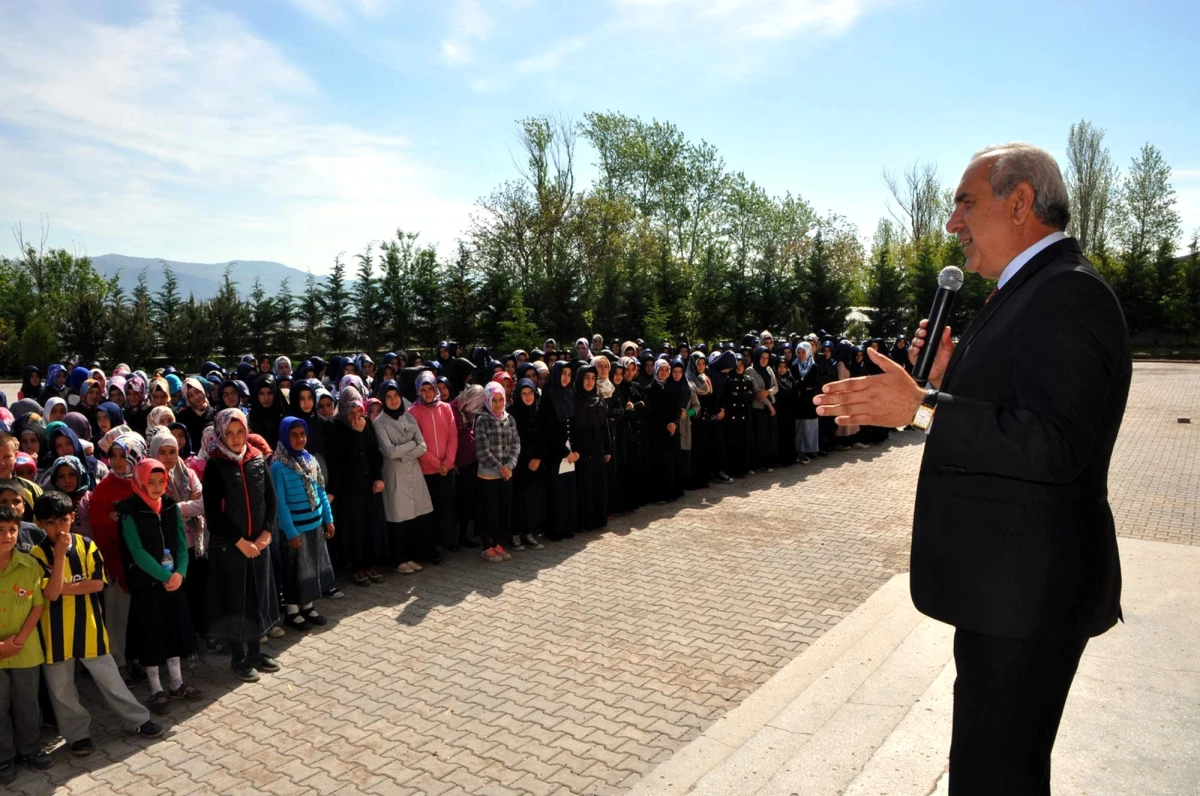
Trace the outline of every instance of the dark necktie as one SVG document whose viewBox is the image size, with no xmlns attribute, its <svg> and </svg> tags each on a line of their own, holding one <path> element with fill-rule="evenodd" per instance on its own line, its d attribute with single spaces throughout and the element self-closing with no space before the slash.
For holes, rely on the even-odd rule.
<svg viewBox="0 0 1200 796">
<path fill-rule="evenodd" d="M 994 288 L 985 301 L 985 305 L 989 303 L 995 297 L 999 290 L 998 286 L 997 288 Z"/>
</svg>

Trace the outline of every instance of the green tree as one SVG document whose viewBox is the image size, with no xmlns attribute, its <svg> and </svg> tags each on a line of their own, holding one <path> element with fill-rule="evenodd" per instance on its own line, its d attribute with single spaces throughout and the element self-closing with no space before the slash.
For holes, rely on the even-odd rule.
<svg viewBox="0 0 1200 796">
<path fill-rule="evenodd" d="M 125 311 L 122 326 L 118 328 L 119 333 L 126 341 L 128 362 L 148 363 L 155 355 L 158 342 L 153 319 L 152 297 L 148 287 L 146 269 L 140 272 L 131 296 L 131 300 Z"/>
<path fill-rule="evenodd" d="M 388 309 L 383 320 L 382 336 L 392 348 L 406 349 L 413 334 L 412 316 L 413 318 L 411 284 L 409 280 L 417 246 L 418 234 L 397 229 L 395 240 L 385 242 L 381 248 L 381 263 L 382 275 L 380 281 L 381 300 Z"/>
<path fill-rule="evenodd" d="M 1120 226 L 1122 242 L 1126 251 L 1138 258 L 1152 255 L 1152 250 L 1162 240 L 1176 241 L 1180 231 L 1180 217 L 1175 208 L 1175 193 L 1170 183 L 1171 169 L 1157 148 L 1147 142 L 1133 161 L 1121 191 L 1121 213 Z"/>
<path fill-rule="evenodd" d="M 161 349 L 168 359 L 187 355 L 188 341 L 192 330 L 183 323 L 181 316 L 183 301 L 178 291 L 178 280 L 170 266 L 163 263 L 164 284 L 152 302 L 152 312 L 155 324 L 158 331 Z"/>
<path fill-rule="evenodd" d="M 98 293 L 86 293 L 79 296 L 65 320 L 60 337 L 66 351 L 87 362 L 99 360 L 108 347 L 111 317 L 105 305 L 105 295 Z"/>
<path fill-rule="evenodd" d="M 209 312 L 216 331 L 216 342 L 226 360 L 231 363 L 236 361 L 245 351 L 250 342 L 250 312 L 246 304 L 241 298 L 237 289 L 237 283 L 231 279 L 232 263 L 225 268 L 217 294 L 209 303 Z"/>
<path fill-rule="evenodd" d="M 500 351 L 512 351 L 522 348 L 530 348 L 538 340 L 540 333 L 537 326 L 531 319 L 531 311 L 525 306 L 523 298 L 519 293 L 514 293 L 510 300 L 510 311 L 505 319 L 498 322 L 500 333 Z"/>
<path fill-rule="evenodd" d="M 845 327 L 849 308 L 847 282 L 833 270 L 830 253 L 824 232 L 818 232 L 812 240 L 802 273 L 800 302 L 804 313 L 816 333 L 840 334 Z"/>
<path fill-rule="evenodd" d="M 189 332 L 186 339 L 186 344 L 181 352 L 190 368 L 198 370 L 204 362 L 209 361 L 220 342 L 220 334 L 210 304 L 196 301 L 194 294 L 189 294 L 188 299 L 182 303 L 179 313 L 180 322 Z"/>
<path fill-rule="evenodd" d="M 276 321 L 276 311 L 274 300 L 267 295 L 259 276 L 255 276 L 247 305 L 249 313 L 249 343 L 255 357 L 267 351 L 269 342 L 274 336 Z"/>
<path fill-rule="evenodd" d="M 365 251 L 355 256 L 358 261 L 357 279 L 353 286 L 354 322 L 358 347 L 367 352 L 378 353 L 383 334 L 383 322 L 384 308 L 379 287 L 379 282 L 374 275 L 374 257 L 371 245 L 367 245 Z"/>
<path fill-rule="evenodd" d="M 305 289 L 299 302 L 300 322 L 298 326 L 303 349 L 308 356 L 323 353 L 326 349 L 323 327 L 320 322 L 323 312 L 323 298 L 321 289 L 314 275 L 309 273 L 305 281 Z"/>
<path fill-rule="evenodd" d="M 674 338 L 668 326 L 668 313 L 659 303 L 657 297 L 651 297 L 650 305 L 643 322 L 644 330 L 644 338 L 652 349 L 657 350 L 663 340 L 669 340 L 673 342 Z"/>
<path fill-rule="evenodd" d="M 871 257 L 866 300 L 871 308 L 869 330 L 871 337 L 891 338 L 906 331 L 907 310 L 910 302 L 906 289 L 903 270 L 894 263 L 893 252 L 896 243 L 894 232 L 889 222 L 883 221 L 876 235 L 874 249 Z"/>
<path fill-rule="evenodd" d="M 340 255 L 335 258 L 333 271 L 326 278 L 324 289 L 321 298 L 321 308 L 325 322 L 326 337 L 333 352 L 343 353 L 351 340 L 348 327 L 351 316 L 351 299 L 346 287 L 345 266 Z"/>
<path fill-rule="evenodd" d="M 297 344 L 295 328 L 295 317 L 297 310 L 297 301 L 290 288 L 290 279 L 286 278 L 280 282 L 278 295 L 274 298 L 275 320 L 273 344 L 274 350 L 283 355 L 295 355 L 297 351 Z"/>
<path fill-rule="evenodd" d="M 412 320 L 415 339 L 418 345 L 427 347 L 436 345 L 440 338 L 440 304 L 437 253 L 431 245 L 419 249 L 416 253 L 410 278 L 413 316 Z"/>
<path fill-rule="evenodd" d="M 57 361 L 59 354 L 58 340 L 48 321 L 42 317 L 34 317 L 31 322 L 27 324 L 20 338 L 20 356 L 22 363 L 36 363 L 45 370 L 47 363 Z"/>
<path fill-rule="evenodd" d="M 476 339 L 477 333 L 476 287 L 472 252 L 464 242 L 459 241 L 457 255 L 454 260 L 446 264 L 442 274 L 440 292 L 444 299 L 443 316 L 445 320 L 443 325 L 449 338 L 468 344 Z"/>
<path fill-rule="evenodd" d="M 1081 249 L 1089 254 L 1098 246 L 1103 246 L 1107 240 L 1114 190 L 1117 184 L 1117 170 L 1103 142 L 1105 131 L 1092 125 L 1089 120 L 1082 120 L 1077 124 L 1072 124 L 1068 136 L 1066 180 L 1070 198 L 1071 219 L 1067 232 L 1077 238 Z"/>
</svg>

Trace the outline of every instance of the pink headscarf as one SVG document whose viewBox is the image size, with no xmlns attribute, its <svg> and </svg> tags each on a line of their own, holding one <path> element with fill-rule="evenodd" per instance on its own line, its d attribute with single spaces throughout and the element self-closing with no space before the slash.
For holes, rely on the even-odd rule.
<svg viewBox="0 0 1200 796">
<path fill-rule="evenodd" d="M 498 421 L 503 422 L 507 417 L 507 413 L 503 407 L 498 414 L 493 407 L 493 399 L 495 395 L 500 395 L 507 403 L 507 396 L 503 385 L 497 381 L 493 381 L 484 386 L 485 400 L 485 405 L 487 409 Z"/>
<path fill-rule="evenodd" d="M 166 470 L 164 465 L 155 459 L 146 458 L 139 461 L 134 469 L 134 476 L 131 483 L 134 493 L 141 498 L 143 502 L 157 514 L 161 512 L 162 504 L 161 496 L 156 499 L 150 497 L 147 488 L 150 477 L 155 471 L 162 472 L 166 477 Z"/>
</svg>

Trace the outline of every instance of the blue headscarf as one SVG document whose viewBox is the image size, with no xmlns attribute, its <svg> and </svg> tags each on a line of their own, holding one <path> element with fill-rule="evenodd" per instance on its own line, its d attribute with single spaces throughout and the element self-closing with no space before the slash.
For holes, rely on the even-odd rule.
<svg viewBox="0 0 1200 796">
<path fill-rule="evenodd" d="M 272 463 L 276 462 L 300 475 L 303 482 L 310 509 L 315 509 L 318 504 L 316 485 L 324 486 L 324 480 L 319 467 L 313 456 L 306 450 L 293 448 L 290 439 L 290 432 L 298 425 L 304 429 L 307 436 L 308 425 L 302 418 L 287 416 L 280 422 L 278 442 L 272 456 Z"/>
</svg>

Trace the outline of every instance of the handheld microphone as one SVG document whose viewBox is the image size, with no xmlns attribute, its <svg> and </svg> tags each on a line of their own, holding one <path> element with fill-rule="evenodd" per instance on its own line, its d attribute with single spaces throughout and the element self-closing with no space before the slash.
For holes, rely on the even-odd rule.
<svg viewBox="0 0 1200 796">
<path fill-rule="evenodd" d="M 965 278 L 962 270 L 954 266 L 948 266 L 939 273 L 937 290 L 929 314 L 923 346 L 919 349 L 913 369 L 913 378 L 923 386 L 927 383 L 938 347 L 949 318 L 957 291 L 962 287 Z"/>
</svg>

